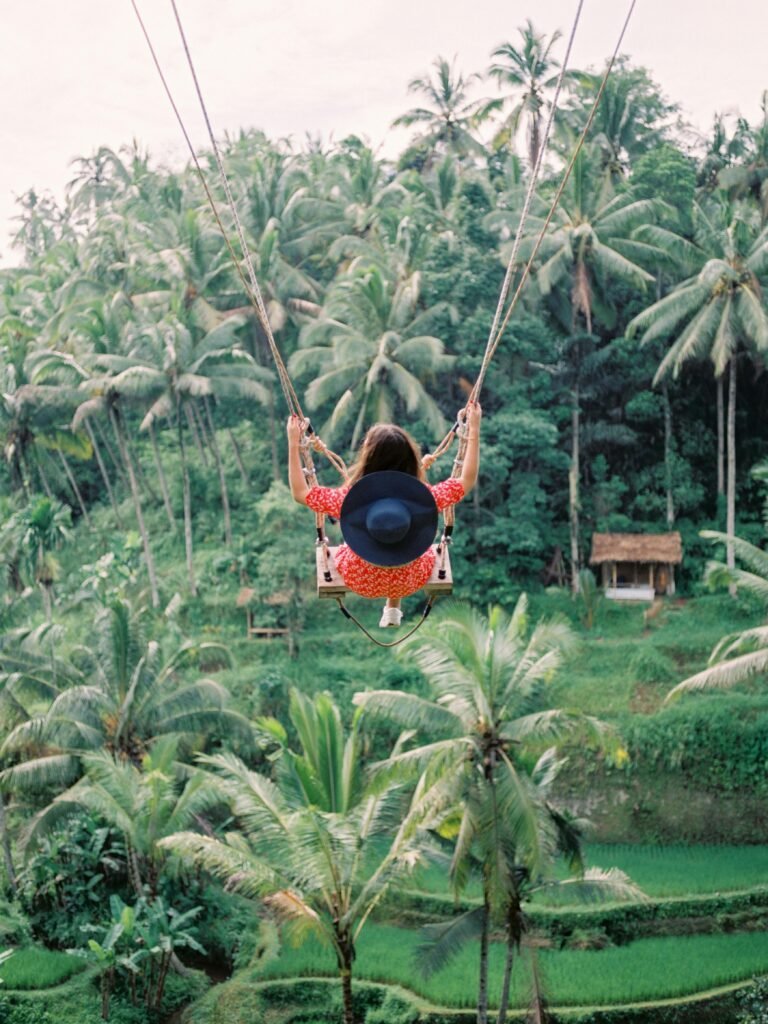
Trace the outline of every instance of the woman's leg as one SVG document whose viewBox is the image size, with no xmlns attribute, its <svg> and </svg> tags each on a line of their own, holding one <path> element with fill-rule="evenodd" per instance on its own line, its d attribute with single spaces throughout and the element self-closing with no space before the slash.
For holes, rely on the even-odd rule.
<svg viewBox="0 0 768 1024">
<path fill-rule="evenodd" d="M 398 627 L 401 623 L 402 617 L 402 613 L 400 609 L 400 598 L 388 598 L 384 607 L 379 625 L 381 628 L 392 627 Z"/>
</svg>

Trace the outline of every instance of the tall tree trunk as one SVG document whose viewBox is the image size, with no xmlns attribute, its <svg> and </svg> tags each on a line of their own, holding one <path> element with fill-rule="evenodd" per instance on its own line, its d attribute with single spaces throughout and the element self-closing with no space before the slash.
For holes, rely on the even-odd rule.
<svg viewBox="0 0 768 1024">
<path fill-rule="evenodd" d="M 11 840 L 7 822 L 5 802 L 5 794 L 0 792 L 0 844 L 2 847 L 2 855 L 9 886 L 15 894 L 17 888 L 17 877 L 13 860 Z"/>
<path fill-rule="evenodd" d="M 228 428 L 228 433 L 243 484 L 246 489 L 250 487 L 250 483 L 239 446 L 235 436 L 232 430 Z"/>
<path fill-rule="evenodd" d="M 43 489 L 48 498 L 52 500 L 54 499 L 53 492 L 43 468 L 41 455 L 39 451 L 35 450 L 35 467 Z M 26 488 L 24 488 L 25 492 L 25 497 L 29 497 L 26 494 Z M 23 484 L 23 473 L 21 477 Z"/>
<path fill-rule="evenodd" d="M 342 990 L 343 1024 L 354 1024 L 354 1011 L 352 995 L 352 967 L 355 956 L 354 948 L 348 934 L 344 933 L 336 936 L 338 942 L 337 959 Z"/>
<path fill-rule="evenodd" d="M 481 929 L 477 1012 L 476 1020 L 478 1024 L 488 1024 L 488 963 L 490 920 L 490 902 L 487 887 L 484 883 L 482 929 Z"/>
<path fill-rule="evenodd" d="M 39 583 L 43 603 L 45 619 L 47 624 L 52 623 L 52 607 L 53 599 L 52 597 L 51 584 L 44 582 Z"/>
<path fill-rule="evenodd" d="M 114 409 L 110 407 L 109 414 L 121 458 L 127 474 L 143 548 L 149 579 L 152 604 L 156 609 L 159 605 L 159 596 L 156 571 L 154 560 L 151 550 L 148 532 L 145 525 L 142 508 L 139 488 L 129 450 L 121 426 L 119 416 Z"/>
<path fill-rule="evenodd" d="M 513 965 L 515 948 L 510 929 L 508 936 L 506 955 L 504 969 L 497 1021 L 497 1024 L 506 1024 L 509 1001 L 512 969 Z"/>
<path fill-rule="evenodd" d="M 57 452 L 71 489 L 74 494 L 85 522 L 90 525 L 90 519 L 83 498 L 67 460 L 62 451 L 57 447 Z"/>
<path fill-rule="evenodd" d="M 208 466 L 208 460 L 200 434 L 198 430 L 197 422 L 193 410 L 188 402 L 184 402 L 184 407 L 188 425 L 202 465 L 207 468 Z"/>
<path fill-rule="evenodd" d="M 170 499 L 167 483 L 162 464 L 154 424 L 150 423 L 149 430 L 152 445 L 156 468 L 164 506 L 171 529 L 175 533 L 177 527 Z"/>
<path fill-rule="evenodd" d="M 734 353 L 729 360 L 729 377 L 727 423 L 727 490 L 726 532 L 730 538 L 735 535 L 736 461 L 736 416 L 737 382 L 736 357 Z M 735 555 L 733 542 L 729 540 L 726 547 L 726 559 L 728 568 L 732 570 L 735 566 Z M 736 591 L 735 585 L 731 584 L 730 589 L 731 595 L 735 597 Z"/>
<path fill-rule="evenodd" d="M 717 406 L 717 492 L 718 496 L 725 494 L 725 472 L 724 468 L 725 458 L 724 400 L 724 382 L 722 373 L 716 380 Z"/>
<path fill-rule="evenodd" d="M 210 445 L 210 441 L 208 437 L 208 430 L 205 418 L 201 410 L 199 401 L 195 401 L 192 405 L 192 410 L 199 434 L 206 459 Z M 206 396 L 203 396 L 203 401 L 206 401 Z"/>
<path fill-rule="evenodd" d="M 142 898 L 146 895 L 145 890 L 139 867 L 137 855 L 132 846 L 128 843 L 126 852 L 127 856 L 127 865 L 129 878 L 137 897 Z"/>
<path fill-rule="evenodd" d="M 580 502 L 579 493 L 580 471 L 580 396 L 578 383 L 572 393 L 571 423 L 572 427 L 572 441 L 571 462 L 569 470 L 569 511 L 572 587 L 573 593 L 578 593 L 579 587 L 579 571 L 581 566 L 579 536 L 579 506 Z"/>
<path fill-rule="evenodd" d="M 103 1020 L 108 1021 L 111 990 L 114 983 L 114 967 L 109 967 L 102 973 L 100 986 L 101 994 L 101 1016 Z"/>
<path fill-rule="evenodd" d="M 140 458 L 133 449 L 133 445 L 127 432 L 123 431 L 122 435 L 124 446 L 131 456 L 136 478 L 139 484 L 143 487 L 150 499 L 154 502 L 159 501 L 158 496 L 144 471 Z"/>
<path fill-rule="evenodd" d="M 191 593 L 193 597 L 197 596 L 193 562 L 193 544 L 191 514 L 191 490 L 184 437 L 181 400 L 177 399 L 177 427 L 179 448 L 182 471 L 184 528 L 186 560 Z"/>
<path fill-rule="evenodd" d="M 231 523 L 230 506 L 225 474 L 217 439 L 215 427 L 208 397 L 204 397 L 203 402 L 210 433 L 210 445 L 216 465 L 220 486 L 224 524 L 225 542 L 230 549 L 233 543 Z"/>
<path fill-rule="evenodd" d="M 673 450 L 673 436 L 672 411 L 667 382 L 665 378 L 662 382 L 662 396 L 664 415 L 664 457 L 666 500 L 666 519 L 669 529 L 673 526 L 675 519 L 674 497 L 673 490 L 673 468 L 672 464 Z"/>
<path fill-rule="evenodd" d="M 123 524 L 119 512 L 117 504 L 106 467 L 102 457 L 99 445 L 97 443 L 95 435 L 87 417 L 84 420 L 84 427 L 91 443 L 92 447 L 102 479 L 105 485 L 118 529 L 123 530 Z"/>
<path fill-rule="evenodd" d="M 541 122 L 541 117 L 537 110 L 531 117 L 530 124 L 529 158 L 530 162 L 530 173 L 535 167 L 541 146 L 541 134 L 540 130 Z"/>
<path fill-rule="evenodd" d="M 98 419 L 94 419 L 94 433 L 97 434 L 115 469 L 117 477 L 122 481 L 123 485 L 129 487 L 129 483 L 125 469 L 121 459 L 117 457 L 109 441 L 107 434 L 103 431 Z"/>
</svg>

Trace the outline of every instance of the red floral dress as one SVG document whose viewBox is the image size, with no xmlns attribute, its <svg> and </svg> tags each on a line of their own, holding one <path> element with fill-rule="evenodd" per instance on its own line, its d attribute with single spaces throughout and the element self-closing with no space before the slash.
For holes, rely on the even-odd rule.
<svg viewBox="0 0 768 1024">
<path fill-rule="evenodd" d="M 403 566 L 387 568 L 372 565 L 353 552 L 346 544 L 342 544 L 337 551 L 335 562 L 336 568 L 348 589 L 366 598 L 383 598 L 400 599 L 416 592 L 426 584 L 432 573 L 436 557 L 434 546 L 430 548 L 417 559 Z M 332 488 L 316 486 L 310 489 L 306 497 L 306 505 L 316 512 L 339 518 L 342 504 L 349 488 Z M 462 483 L 457 478 L 450 478 L 432 486 L 427 484 L 435 499 L 438 511 L 442 511 L 463 499 L 465 493 Z"/>
</svg>

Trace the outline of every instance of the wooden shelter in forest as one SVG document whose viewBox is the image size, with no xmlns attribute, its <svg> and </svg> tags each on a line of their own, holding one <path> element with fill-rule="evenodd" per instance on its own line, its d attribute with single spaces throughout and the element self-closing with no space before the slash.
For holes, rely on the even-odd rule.
<svg viewBox="0 0 768 1024">
<path fill-rule="evenodd" d="M 682 562 L 682 546 L 679 531 L 660 534 L 638 534 L 594 533 L 592 540 L 591 565 L 600 566 L 603 586 L 607 597 L 615 599 L 642 600 L 653 600 L 656 595 L 675 594 L 675 566 Z"/>
</svg>

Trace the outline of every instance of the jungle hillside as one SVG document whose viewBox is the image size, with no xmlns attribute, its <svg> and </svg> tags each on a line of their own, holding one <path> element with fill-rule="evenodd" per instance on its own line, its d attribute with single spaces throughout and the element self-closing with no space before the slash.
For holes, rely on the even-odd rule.
<svg viewBox="0 0 768 1024">
<path fill-rule="evenodd" d="M 0 1024 L 505 1024 L 516 1021 L 586 1024 L 760 1024 L 768 1018 L 768 552 L 768 91 L 758 121 L 717 113 L 707 138 L 698 138 L 648 70 L 622 55 L 604 81 L 604 68 L 569 69 L 548 139 L 562 40 L 527 21 L 477 69 L 439 56 L 408 83 L 413 103 L 395 122 L 412 133 L 398 159 L 384 159 L 356 134 L 331 143 L 272 139 L 251 126 L 216 140 L 237 217 L 233 215 L 212 148 L 184 167 L 162 165 L 136 141 L 75 158 L 62 202 L 31 189 L 19 198 L 14 242 L 19 264 L 0 273 Z M 287 489 L 286 379 L 320 440 L 307 448 L 322 485 L 342 483 L 329 449 L 351 465 L 365 429 L 380 421 L 406 426 L 425 455 L 434 452 L 474 392 L 506 274 L 515 284 L 531 268 L 483 378 L 479 484 L 457 508 L 451 547 L 453 591 L 401 647 L 380 649 L 316 591 L 315 517 Z M 624 579 L 597 560 L 594 536 L 674 536 L 681 552 L 647 601 L 613 600 Z M 348 608 L 377 636 L 379 604 L 349 595 Z M 428 471 L 433 483 L 451 476 L 452 447 Z M 424 601 L 406 598 L 403 633 L 418 621 Z M 541 169 L 517 246 L 525 197 L 537 164 Z M 264 304 L 253 308 L 249 261 Z"/>
</svg>

